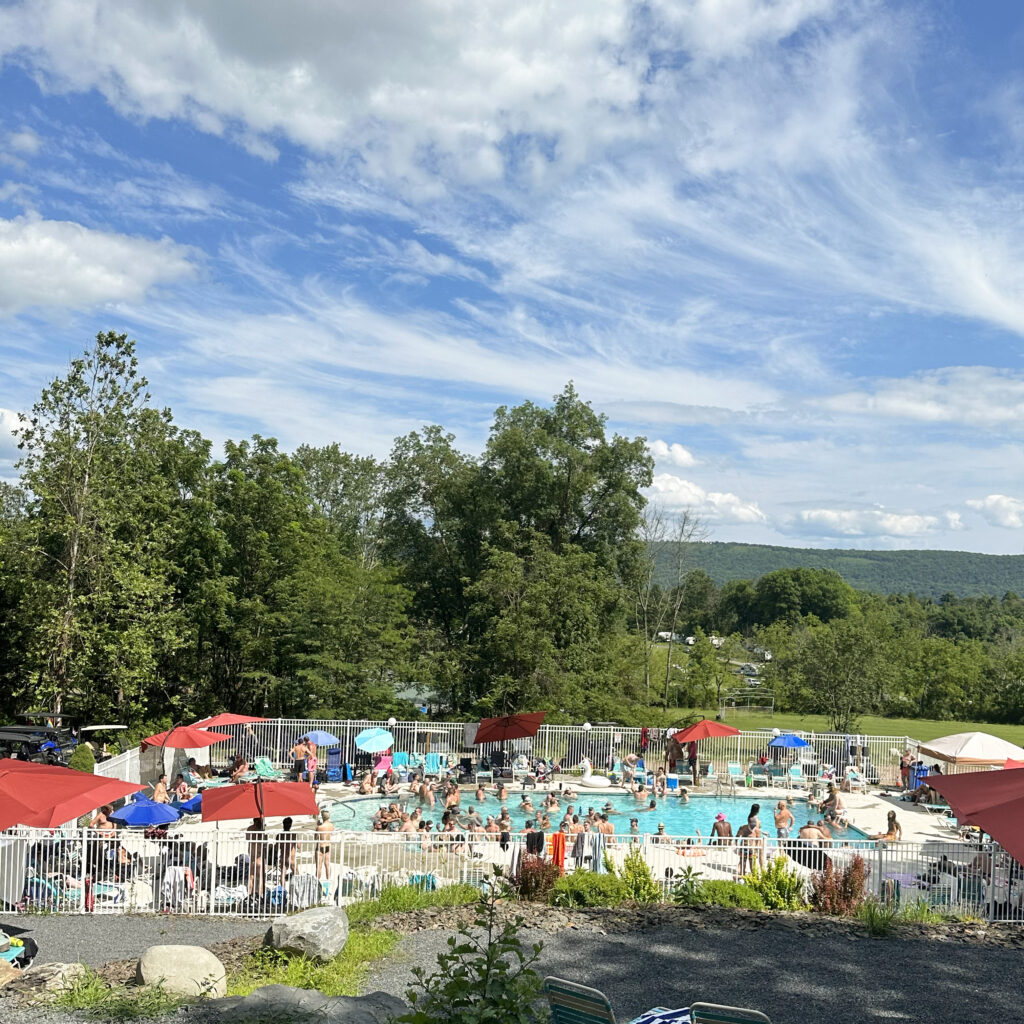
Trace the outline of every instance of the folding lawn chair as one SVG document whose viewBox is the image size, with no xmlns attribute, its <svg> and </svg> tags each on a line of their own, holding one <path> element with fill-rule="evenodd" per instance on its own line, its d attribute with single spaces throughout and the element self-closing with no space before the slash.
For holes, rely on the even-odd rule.
<svg viewBox="0 0 1024 1024">
<path fill-rule="evenodd" d="M 543 991 L 548 1000 L 552 1024 L 615 1024 L 615 1017 L 609 1001 L 599 990 L 555 977 L 547 977 L 543 983 Z M 629 1023 L 657 1019 L 656 1015 L 675 1013 L 662 1007 L 655 1007 Z"/>
<path fill-rule="evenodd" d="M 764 1014 L 756 1010 L 738 1007 L 707 1003 L 694 1003 L 691 1007 L 691 1024 L 771 1024 L 770 1019 Z"/>
</svg>

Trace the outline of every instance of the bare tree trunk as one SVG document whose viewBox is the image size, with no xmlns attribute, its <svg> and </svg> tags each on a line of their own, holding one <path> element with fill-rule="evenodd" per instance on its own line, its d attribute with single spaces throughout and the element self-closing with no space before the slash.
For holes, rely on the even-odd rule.
<svg viewBox="0 0 1024 1024">
<path fill-rule="evenodd" d="M 674 515 L 668 525 L 671 535 L 673 567 L 673 588 L 670 602 L 669 625 L 669 637 L 664 685 L 663 706 L 668 707 L 669 690 L 672 667 L 672 652 L 683 595 L 683 588 L 687 574 L 688 556 L 687 544 L 706 539 L 707 531 L 701 518 L 687 508 Z"/>
</svg>

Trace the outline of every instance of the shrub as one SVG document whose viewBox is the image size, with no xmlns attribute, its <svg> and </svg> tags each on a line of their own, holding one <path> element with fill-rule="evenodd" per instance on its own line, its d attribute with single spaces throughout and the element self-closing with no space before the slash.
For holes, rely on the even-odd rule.
<svg viewBox="0 0 1024 1024">
<path fill-rule="evenodd" d="M 743 883 L 723 880 L 711 880 L 703 883 L 701 887 L 702 902 L 706 904 L 728 907 L 735 907 L 754 910 L 765 910 L 765 903 L 760 893 L 750 886 Z"/>
<path fill-rule="evenodd" d="M 464 928 L 447 940 L 447 950 L 437 955 L 438 968 L 430 974 L 418 967 L 412 970 L 416 983 L 406 994 L 413 1009 L 395 1019 L 402 1024 L 489 1024 L 514 1021 L 518 1024 L 540 1024 L 550 1019 L 547 1008 L 540 1004 L 541 978 L 534 969 L 543 946 L 539 942 L 526 949 L 516 934 L 523 929 L 524 918 L 518 917 L 497 930 L 496 906 L 501 887 L 492 885 L 490 895 L 480 900 L 475 924 L 481 935 Z"/>
<path fill-rule="evenodd" d="M 524 855 L 520 860 L 516 873 L 511 879 L 512 885 L 521 900 L 546 902 L 557 880 L 561 877 L 561 871 L 557 865 L 538 856 Z"/>
<path fill-rule="evenodd" d="M 743 881 L 761 896 L 766 910 L 800 910 L 805 904 L 804 894 L 805 886 L 803 881 L 796 872 L 787 866 L 786 858 L 779 856 L 762 869 L 756 865 L 745 877 Z"/>
<path fill-rule="evenodd" d="M 627 897 L 626 887 L 622 879 L 613 874 L 598 874 L 581 868 L 558 879 L 552 888 L 549 900 L 552 905 L 560 907 L 607 907 L 620 905 Z"/>
<path fill-rule="evenodd" d="M 832 862 L 828 862 L 824 871 L 815 873 L 812 877 L 811 907 L 816 911 L 825 914 L 851 916 L 857 914 L 864 901 L 866 886 L 866 872 L 864 860 L 857 854 L 843 870 L 837 870 Z"/>
<path fill-rule="evenodd" d="M 657 902 L 662 898 L 662 889 L 654 880 L 649 867 L 639 847 L 632 847 L 625 857 L 620 877 L 625 887 L 627 899 L 642 904 Z"/>
<path fill-rule="evenodd" d="M 868 899 L 861 902 L 857 915 L 867 926 L 869 934 L 873 936 L 884 936 L 889 934 L 897 917 L 897 909 L 891 904 L 882 903 L 874 899 Z"/>
<path fill-rule="evenodd" d="M 758 910 L 765 909 L 764 900 L 758 891 L 743 883 L 724 880 L 704 880 L 692 869 L 688 869 L 676 884 L 672 893 L 672 901 L 678 905 L 689 906 L 711 905 Z"/>
<path fill-rule="evenodd" d="M 74 749 L 68 762 L 69 768 L 89 774 L 93 774 L 95 769 L 95 759 L 93 751 L 90 746 L 85 743 L 79 743 Z"/>
</svg>

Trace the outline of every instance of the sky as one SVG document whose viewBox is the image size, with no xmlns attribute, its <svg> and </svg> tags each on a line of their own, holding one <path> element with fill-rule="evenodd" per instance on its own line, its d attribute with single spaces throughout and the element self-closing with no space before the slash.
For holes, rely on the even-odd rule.
<svg viewBox="0 0 1024 1024">
<path fill-rule="evenodd" d="M 669 510 L 691 509 L 714 539 L 804 546 L 1024 551 L 1024 6 L 1016 2 L 828 0 L 389 0 L 381 5 L 347 0 L 163 0 L 158 5 L 82 0 L 0 1 L 0 476 L 14 477 L 16 417 L 100 330 L 132 335 L 155 401 L 218 443 L 256 433 L 385 457 L 395 436 L 434 422 L 449 428 L 465 451 L 480 452 L 497 405 L 549 401 L 570 379 L 617 432 L 647 437 L 657 466 L 650 496 Z"/>
</svg>

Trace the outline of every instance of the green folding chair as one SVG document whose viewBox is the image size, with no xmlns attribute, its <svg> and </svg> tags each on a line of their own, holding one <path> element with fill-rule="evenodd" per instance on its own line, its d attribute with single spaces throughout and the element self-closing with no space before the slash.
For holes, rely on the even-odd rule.
<svg viewBox="0 0 1024 1024">
<path fill-rule="evenodd" d="M 547 977 L 543 983 L 543 990 L 547 998 L 551 1012 L 552 1024 L 615 1024 L 615 1018 L 610 1004 L 604 994 L 598 990 L 554 977 Z"/>
<path fill-rule="evenodd" d="M 543 991 L 548 999 L 552 1024 L 616 1024 L 612 1007 L 603 993 L 596 989 L 555 977 L 547 977 L 543 983 Z M 663 1007 L 658 1007 L 654 1010 L 664 1011 Z"/>
<path fill-rule="evenodd" d="M 691 1024 L 771 1024 L 770 1019 L 764 1014 L 756 1010 L 738 1007 L 707 1003 L 694 1003 L 691 1007 Z"/>
</svg>

